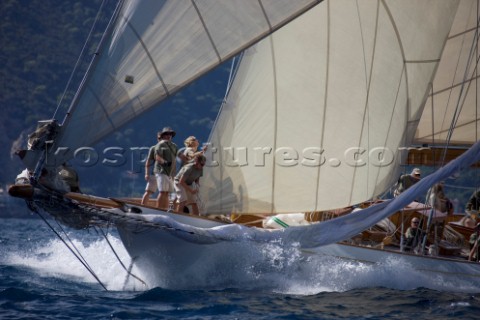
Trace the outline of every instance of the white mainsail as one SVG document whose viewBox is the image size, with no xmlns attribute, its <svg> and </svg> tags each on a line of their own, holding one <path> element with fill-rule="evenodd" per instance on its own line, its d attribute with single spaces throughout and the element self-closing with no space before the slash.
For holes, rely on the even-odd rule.
<svg viewBox="0 0 480 320">
<path fill-rule="evenodd" d="M 48 156 L 49 161 L 58 164 L 71 157 L 74 150 L 79 147 L 90 146 L 128 122 L 195 79 L 295 18 L 322 0 L 227 0 L 223 1 L 207 0 L 198 1 L 188 0 L 125 0 L 122 4 L 111 35 L 107 38 L 96 62 L 78 98 L 74 100 L 72 110 L 64 123 L 64 127 L 52 151 L 56 153 L 59 147 L 68 147 L 70 151 Z"/>
<path fill-rule="evenodd" d="M 363 202 L 384 192 L 398 177 L 400 155 L 399 148 L 409 146 L 421 115 L 439 61 L 457 9 L 458 1 L 359 1 L 338 0 L 325 1 L 246 52 L 232 88 L 211 135 L 211 141 L 216 150 L 213 154 L 213 163 L 207 168 L 202 183 L 202 197 L 208 213 L 271 213 L 304 212 L 339 208 Z"/>
<path fill-rule="evenodd" d="M 479 53 L 478 32 L 478 0 L 462 0 L 460 4 L 446 44 L 432 88 L 433 94 L 430 94 L 415 136 L 414 142 L 419 144 L 462 145 L 471 145 L 480 139 L 478 129 L 480 113 L 479 104 L 477 104 L 480 85 L 478 66 Z M 450 128 L 454 129 L 450 138 L 449 133 Z M 451 119 L 456 119 L 453 125 Z"/>
</svg>

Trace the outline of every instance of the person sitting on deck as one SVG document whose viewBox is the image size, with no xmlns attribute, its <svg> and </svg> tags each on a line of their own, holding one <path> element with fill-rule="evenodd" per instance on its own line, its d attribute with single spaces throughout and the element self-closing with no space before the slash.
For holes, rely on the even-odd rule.
<svg viewBox="0 0 480 320">
<path fill-rule="evenodd" d="M 407 230 L 405 234 L 404 247 L 404 251 L 409 251 L 414 250 L 417 246 L 421 244 L 423 239 L 424 231 L 419 228 L 419 224 L 420 222 L 419 218 L 415 217 L 411 219 L 411 225 Z"/>
<path fill-rule="evenodd" d="M 196 196 L 198 192 L 199 180 L 203 173 L 203 167 L 206 162 L 206 158 L 202 155 L 195 156 L 194 163 L 188 163 L 182 167 L 178 173 L 175 178 L 175 187 L 177 195 L 178 200 L 177 207 L 175 208 L 177 212 L 184 212 L 184 207 L 190 204 L 192 207 L 192 214 L 199 215 L 199 211 Z"/>
<path fill-rule="evenodd" d="M 470 252 L 468 260 L 471 261 L 473 260 L 478 261 L 480 256 L 479 254 L 480 248 L 479 243 L 480 239 L 479 234 L 480 236 L 480 223 L 478 223 L 475 228 L 475 230 L 471 235 L 469 240 L 470 248 Z"/>
</svg>

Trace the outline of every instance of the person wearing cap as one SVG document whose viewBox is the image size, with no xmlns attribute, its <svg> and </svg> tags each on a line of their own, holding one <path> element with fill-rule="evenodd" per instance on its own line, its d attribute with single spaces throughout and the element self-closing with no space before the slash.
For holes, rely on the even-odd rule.
<svg viewBox="0 0 480 320">
<path fill-rule="evenodd" d="M 422 243 L 424 232 L 419 226 L 420 221 L 419 218 L 415 217 L 411 219 L 411 225 L 407 230 L 405 234 L 404 246 L 404 250 L 407 251 L 411 251 L 411 250 L 416 248 L 418 245 Z"/>
<path fill-rule="evenodd" d="M 469 240 L 470 248 L 470 252 L 468 260 L 471 261 L 474 259 L 477 261 L 479 260 L 479 254 L 480 248 L 479 244 L 480 236 L 479 238 L 480 230 L 480 223 L 478 223 L 475 227 L 474 231 L 471 235 Z"/>
<path fill-rule="evenodd" d="M 418 168 L 414 168 L 410 174 L 405 174 L 400 176 L 397 182 L 397 186 L 394 192 L 394 196 L 396 197 L 404 191 L 412 186 L 416 183 L 421 179 L 421 170 Z"/>
<path fill-rule="evenodd" d="M 175 135 L 175 131 L 169 127 L 164 127 L 162 131 L 158 133 L 160 140 L 155 147 L 155 159 L 154 172 L 156 177 L 159 194 L 157 198 L 157 207 L 163 210 L 168 210 L 169 206 L 169 194 L 174 191 L 173 180 L 176 170 L 176 157 L 178 150 L 177 145 L 171 141 Z"/>
<path fill-rule="evenodd" d="M 146 204 L 151 195 L 158 191 L 156 177 L 152 169 L 155 163 L 155 145 L 150 147 L 149 152 L 146 159 L 145 166 L 145 179 L 147 182 L 144 195 L 142 197 L 141 203 L 142 205 Z M 161 141 L 160 131 L 157 135 L 157 143 Z"/>
<path fill-rule="evenodd" d="M 198 194 L 199 180 L 203 173 L 203 168 L 206 162 L 205 156 L 200 154 L 200 155 L 195 156 L 194 161 L 189 163 L 185 164 L 178 173 L 175 178 L 175 188 L 177 195 L 177 203 L 175 208 L 177 212 L 184 212 L 184 207 L 187 205 L 191 205 L 192 209 L 192 214 L 199 215 L 199 211 L 196 196 Z"/>
</svg>

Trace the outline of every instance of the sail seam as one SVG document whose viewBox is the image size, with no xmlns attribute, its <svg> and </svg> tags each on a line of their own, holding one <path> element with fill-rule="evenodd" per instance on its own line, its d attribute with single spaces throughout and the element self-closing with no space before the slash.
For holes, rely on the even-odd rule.
<svg viewBox="0 0 480 320">
<path fill-rule="evenodd" d="M 105 106 L 102 102 L 100 98 L 96 93 L 94 90 L 90 90 L 90 88 L 87 88 L 91 93 L 101 107 L 104 113 L 106 118 L 110 123 L 112 127 L 112 128 L 117 129 L 108 112 L 106 107 Z"/>
<path fill-rule="evenodd" d="M 376 17 L 375 22 L 375 33 L 373 43 L 372 54 L 370 68 L 370 77 L 369 77 L 366 69 L 365 52 L 363 33 L 358 3 L 356 5 L 358 18 L 360 27 L 359 28 L 361 36 L 362 42 L 362 48 L 364 55 L 364 62 L 366 82 L 366 92 L 365 103 L 363 112 L 362 127 L 358 139 L 357 147 L 360 148 L 362 139 L 363 138 L 365 126 L 367 130 L 367 149 L 370 150 L 370 127 L 369 123 L 365 123 L 370 119 L 369 112 L 369 101 L 371 86 L 372 77 L 371 76 L 373 73 L 377 43 L 378 28 L 379 12 L 379 3 L 377 3 Z M 350 188 L 350 193 L 348 201 L 349 206 L 351 204 L 355 188 L 355 184 L 358 170 L 358 168 L 354 168 L 354 173 L 352 177 L 352 182 Z M 369 179 L 366 180 L 366 185 L 364 189 L 368 195 L 369 191 Z M 367 176 L 370 176 L 369 171 L 370 169 L 367 165 Z"/>
<path fill-rule="evenodd" d="M 450 130 L 450 128 L 446 129 L 436 131 L 434 134 L 427 134 L 421 137 L 417 137 L 420 138 L 424 138 L 431 137 L 437 135 L 439 135 L 443 133 L 448 133 Z M 455 128 L 459 128 L 467 126 L 475 123 L 479 120 L 475 119 L 473 119 L 473 120 L 466 122 L 463 123 L 459 125 L 456 125 Z"/>
<path fill-rule="evenodd" d="M 194 0 L 191 0 L 192 5 L 197 13 L 197 14 L 204 29 L 208 37 L 213 49 L 215 52 L 220 63 L 222 60 L 221 56 L 218 51 L 216 46 L 210 33 L 201 14 L 199 9 L 196 4 Z"/>
<path fill-rule="evenodd" d="M 425 63 L 436 63 L 440 62 L 440 59 L 432 59 L 428 60 L 404 60 L 404 63 L 410 64 Z"/>
<path fill-rule="evenodd" d="M 272 31 L 272 29 L 273 29 L 271 24 L 269 20 L 264 7 L 261 0 L 258 0 L 258 2 L 261 8 L 261 10 L 269 27 L 269 30 Z"/>
<path fill-rule="evenodd" d="M 326 45 L 325 78 L 325 93 L 323 101 L 323 110 L 321 122 L 322 129 L 320 139 L 320 149 L 322 150 L 324 144 L 325 132 L 326 121 L 327 107 L 328 89 L 330 65 L 330 49 L 331 51 L 330 42 L 331 25 L 330 7 L 330 3 L 328 0 L 327 5 L 327 20 Z M 320 176 L 321 178 L 321 166 L 318 166 L 317 172 L 316 187 L 315 201 L 314 206 L 316 212 L 319 206 Z"/>
<path fill-rule="evenodd" d="M 455 129 L 465 102 L 467 98 L 472 82 L 469 82 L 468 85 L 463 81 L 458 98 L 451 123 L 448 131 L 446 140 L 447 142 L 447 148 L 452 138 L 454 129 Z M 479 39 L 478 28 L 474 35 L 468 56 L 467 63 L 463 77 L 464 80 L 468 77 L 468 71 L 470 68 L 472 61 L 475 62 L 475 67 L 473 73 L 477 73 L 478 62 L 480 58 L 476 54 L 476 50 L 478 47 Z M 477 27 L 478 27 L 480 20 L 477 14 Z M 445 151 L 443 155 L 443 160 L 445 160 L 446 154 Z"/>
<path fill-rule="evenodd" d="M 275 151 L 277 146 L 278 128 L 278 99 L 277 84 L 276 63 L 273 36 L 271 36 L 270 39 L 271 50 L 272 60 L 272 65 L 274 98 L 274 118 L 275 120 L 273 126 L 273 133 L 274 131 L 273 138 L 274 138 L 273 145 Z M 274 213 L 275 205 L 275 181 L 276 183 L 275 176 L 276 166 L 275 153 L 273 154 L 272 177 L 272 184 L 271 205 L 270 212 Z"/>
<path fill-rule="evenodd" d="M 125 20 L 127 24 L 133 33 L 134 33 L 142 47 L 143 47 L 145 52 L 155 71 L 155 72 L 165 91 L 167 96 L 171 95 L 170 94 L 164 81 L 156 65 L 154 60 L 149 51 L 145 43 L 132 25 L 129 20 L 128 20 L 124 17 Z"/>
<path fill-rule="evenodd" d="M 450 40 L 460 36 L 464 35 L 468 33 L 476 30 L 477 28 L 478 27 L 473 27 L 460 33 L 458 33 L 447 38 L 447 40 Z"/>
<path fill-rule="evenodd" d="M 406 98 L 405 115 L 405 122 L 407 125 L 404 129 L 401 139 L 398 140 L 399 144 L 403 141 L 404 146 L 405 144 L 408 133 L 408 124 L 417 122 L 420 120 L 416 119 L 411 120 L 411 108 L 412 108 L 410 99 L 409 84 L 407 64 L 408 63 L 399 30 L 395 20 L 393 17 L 392 13 L 385 0 L 381 0 L 386 13 L 391 23 L 391 25 L 395 33 L 403 63 L 403 67 L 401 72 L 396 94 L 393 104 L 390 118 L 389 127 L 391 127 L 395 117 L 395 111 L 398 106 L 399 97 L 401 92 L 402 83 L 405 83 L 405 94 Z M 390 131 L 388 131 L 384 141 L 385 147 L 389 138 Z M 374 192 L 384 192 L 385 190 L 376 191 Z M 378 171 L 378 175 L 380 174 Z"/>
<path fill-rule="evenodd" d="M 466 84 L 467 83 L 477 80 L 480 76 L 478 75 L 474 77 L 472 77 L 469 79 L 445 88 L 441 90 L 437 91 L 436 91 L 430 95 L 430 96 L 439 94 L 444 92 L 449 91 L 459 86 L 462 86 Z"/>
</svg>

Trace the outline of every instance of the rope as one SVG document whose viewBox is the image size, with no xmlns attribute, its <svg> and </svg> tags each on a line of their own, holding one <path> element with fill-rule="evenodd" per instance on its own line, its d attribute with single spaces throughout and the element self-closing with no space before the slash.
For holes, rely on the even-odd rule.
<svg viewBox="0 0 480 320">
<path fill-rule="evenodd" d="M 117 220 L 123 222 L 129 222 L 129 221 L 141 224 L 147 227 L 166 230 L 171 231 L 178 231 L 194 235 L 197 233 L 176 228 L 170 226 L 162 225 L 154 222 L 143 220 L 145 219 L 136 218 L 129 216 L 125 216 L 121 214 L 114 212 L 102 210 L 85 204 L 81 204 L 83 205 L 78 205 L 78 207 L 90 213 L 91 214 L 96 215 L 100 217 L 106 221 L 111 221 L 112 215 Z"/>
<path fill-rule="evenodd" d="M 99 21 L 100 15 L 103 10 L 103 8 L 105 5 L 106 0 L 103 0 L 95 18 L 94 22 L 90 30 L 86 40 L 77 60 L 70 76 L 67 82 L 66 86 L 57 106 L 57 107 L 53 115 L 53 118 L 55 118 L 58 111 L 63 101 L 75 73 L 80 63 L 88 44 L 91 40 L 92 35 L 94 30 L 95 30 L 97 22 Z"/>
<path fill-rule="evenodd" d="M 75 250 L 78 255 L 82 260 L 88 268 L 89 269 L 93 271 L 93 270 L 87 262 L 85 258 L 83 257 L 81 253 L 70 238 L 66 232 L 63 228 L 58 221 L 55 220 L 58 226 L 68 240 L 70 244 Z"/>
<path fill-rule="evenodd" d="M 468 78 L 468 72 L 472 61 L 475 61 L 475 66 L 474 71 L 477 71 L 478 64 L 480 57 L 474 58 L 474 54 L 476 50 L 479 41 L 479 37 L 478 30 L 480 23 L 480 18 L 477 13 L 477 28 L 476 28 L 470 49 L 469 56 L 463 77 L 462 85 L 461 85 L 456 106 L 448 132 L 446 140 L 446 146 L 443 153 L 442 158 L 442 163 L 444 164 L 446 160 L 446 151 L 450 145 L 450 141 L 452 137 L 454 129 L 460 116 L 460 113 L 466 98 L 466 94 L 464 96 L 465 84 Z M 457 66 L 458 69 L 458 63 Z"/>
<path fill-rule="evenodd" d="M 108 290 L 104 284 L 102 283 L 98 277 L 93 271 L 73 250 L 61 236 L 37 209 L 35 205 L 32 203 L 30 203 L 29 208 L 33 208 L 36 210 L 33 210 L 36 214 L 40 216 L 40 217 L 46 224 L 54 233 L 64 244 L 70 251 L 91 274 L 96 280 L 104 289 L 105 291 L 109 291 Z"/>
<path fill-rule="evenodd" d="M 132 259 L 128 269 L 127 271 L 127 275 L 125 279 L 123 287 L 123 291 L 125 291 L 127 283 L 128 283 L 129 276 L 131 275 L 131 271 L 133 267 L 135 259 Z"/>
<path fill-rule="evenodd" d="M 133 266 L 133 259 L 129 269 L 127 269 L 123 263 L 113 247 L 107 237 L 107 236 L 103 230 L 104 229 L 100 229 L 100 233 L 102 234 L 105 239 L 111 250 L 114 254 L 120 264 L 127 273 L 127 278 L 126 278 L 124 286 L 126 285 L 128 278 L 128 276 L 131 276 L 141 282 L 144 286 L 148 288 L 147 284 L 140 278 L 132 273 L 131 274 L 131 269 Z"/>
</svg>

